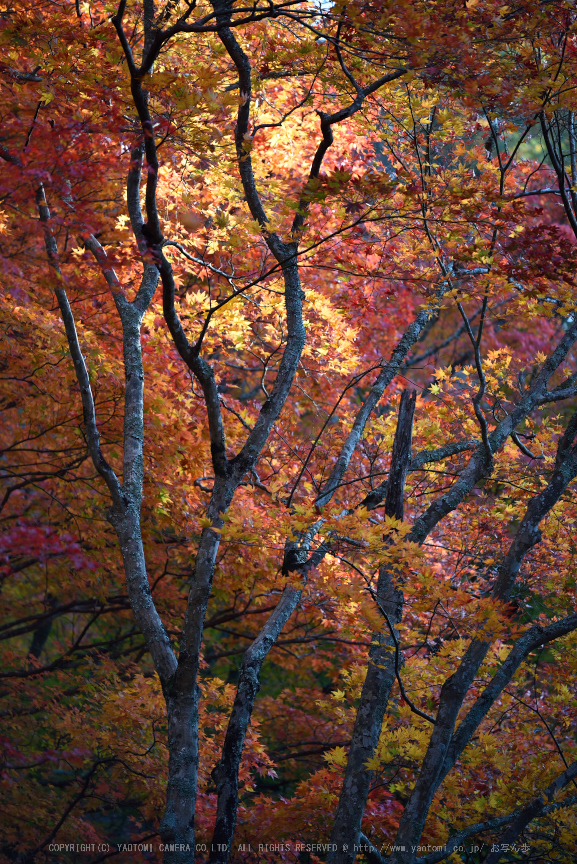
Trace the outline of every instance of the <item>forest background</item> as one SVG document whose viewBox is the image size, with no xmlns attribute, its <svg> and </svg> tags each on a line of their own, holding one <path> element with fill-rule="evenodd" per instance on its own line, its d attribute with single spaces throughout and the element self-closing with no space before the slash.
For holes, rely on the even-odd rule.
<svg viewBox="0 0 577 864">
<path fill-rule="evenodd" d="M 0 10 L 1 478 L 0 861 L 7 862 L 105 861 L 230 862 L 571 862 L 577 845 L 577 630 L 575 545 L 577 460 L 575 275 L 577 227 L 577 13 L 572 2 L 457 0 L 244 3 L 13 1 Z M 91 847 L 66 854 L 62 843 Z"/>
</svg>

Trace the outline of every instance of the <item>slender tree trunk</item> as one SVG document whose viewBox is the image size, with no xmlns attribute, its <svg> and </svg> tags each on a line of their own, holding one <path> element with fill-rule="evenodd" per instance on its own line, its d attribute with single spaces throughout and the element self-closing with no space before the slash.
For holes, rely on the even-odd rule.
<svg viewBox="0 0 577 864">
<path fill-rule="evenodd" d="M 395 644 L 387 624 L 383 624 L 383 632 L 373 635 L 373 642 L 369 654 L 369 663 L 357 714 L 341 793 L 330 839 L 331 848 L 327 860 L 331 864 L 352 864 L 357 854 L 362 819 L 373 774 L 365 765 L 374 754 L 379 740 L 384 715 L 396 675 L 397 653 L 394 649 Z M 416 398 L 416 394 L 405 390 L 401 398 L 385 504 L 385 515 L 402 520 L 405 483 L 411 455 L 412 430 Z M 403 593 L 396 588 L 390 570 L 385 566 L 380 567 L 376 596 L 380 611 L 388 617 L 390 625 L 394 628 L 402 619 Z"/>
<path fill-rule="evenodd" d="M 374 772 L 367 769 L 366 762 L 374 755 L 380 736 L 383 719 L 395 678 L 395 651 L 392 637 L 374 633 L 372 646 L 369 653 L 369 663 L 355 722 L 346 770 L 329 844 L 334 847 L 326 860 L 332 864 L 352 864 L 356 857 L 362 820 Z M 388 572 L 384 571 L 379 578 L 380 605 L 384 608 L 393 627 L 401 621 L 403 601 L 402 592 L 395 588 Z"/>
<path fill-rule="evenodd" d="M 303 590 L 287 587 L 275 609 L 260 632 L 243 657 L 235 700 L 227 731 L 220 761 L 212 772 L 218 791 L 218 801 L 217 818 L 212 840 L 209 864 L 226 864 L 229 858 L 236 822 L 238 803 L 238 775 L 246 733 L 251 717 L 255 699 L 260 687 L 260 673 L 263 663 L 297 605 Z"/>
<path fill-rule="evenodd" d="M 441 691 L 440 704 L 433 733 L 415 787 L 401 817 L 395 843 L 396 850 L 390 858 L 390 864 L 410 864 L 415 857 L 411 847 L 418 846 L 434 795 L 438 787 L 444 761 L 451 741 L 456 720 L 464 699 L 489 648 L 489 642 L 472 641 L 461 664 L 457 670 L 444 684 Z"/>
</svg>

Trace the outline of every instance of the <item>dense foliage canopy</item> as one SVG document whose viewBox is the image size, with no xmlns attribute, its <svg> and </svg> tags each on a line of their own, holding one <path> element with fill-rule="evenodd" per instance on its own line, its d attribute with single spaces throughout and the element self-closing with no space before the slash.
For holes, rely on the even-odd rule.
<svg viewBox="0 0 577 864">
<path fill-rule="evenodd" d="M 337 0 L 316 4 L 307 0 L 120 0 L 6 0 L 0 13 L 1 499 L 0 862 L 304 862 L 413 864 L 573 861 L 577 840 L 577 500 L 577 335 L 575 266 L 577 262 L 577 11 L 572 0 Z"/>
</svg>

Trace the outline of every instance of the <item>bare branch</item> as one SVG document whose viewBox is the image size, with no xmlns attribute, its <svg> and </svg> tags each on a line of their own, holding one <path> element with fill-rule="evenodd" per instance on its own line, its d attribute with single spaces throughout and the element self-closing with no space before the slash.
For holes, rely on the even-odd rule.
<svg viewBox="0 0 577 864">
<path fill-rule="evenodd" d="M 122 493 L 120 484 L 113 469 L 103 456 L 100 446 L 100 437 L 97 426 L 94 401 L 88 373 L 80 345 L 73 314 L 63 282 L 58 256 L 58 248 L 50 227 L 50 213 L 46 200 L 43 185 L 37 189 L 36 199 L 41 223 L 43 227 L 46 251 L 50 265 L 56 275 L 57 283 L 54 290 L 58 302 L 81 395 L 87 441 L 91 456 L 96 469 L 106 483 L 114 502 L 120 502 Z"/>
</svg>

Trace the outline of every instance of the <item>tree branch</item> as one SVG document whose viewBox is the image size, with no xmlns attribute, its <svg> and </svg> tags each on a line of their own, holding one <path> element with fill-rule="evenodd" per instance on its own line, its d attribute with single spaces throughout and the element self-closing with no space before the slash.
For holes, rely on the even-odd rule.
<svg viewBox="0 0 577 864">
<path fill-rule="evenodd" d="M 94 466 L 107 485 L 113 500 L 119 503 L 122 493 L 121 486 L 114 471 L 104 457 L 100 447 L 100 437 L 97 426 L 94 401 L 88 373 L 80 345 L 73 314 L 63 282 L 58 256 L 58 248 L 50 227 L 50 213 L 46 200 L 43 185 L 37 189 L 36 198 L 40 220 L 44 234 L 45 246 L 49 263 L 56 275 L 57 283 L 54 290 L 60 310 L 77 379 L 80 388 L 87 442 Z"/>
</svg>

